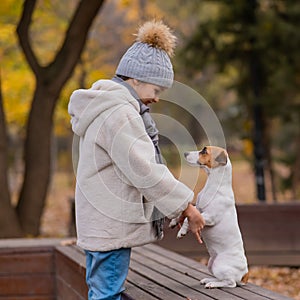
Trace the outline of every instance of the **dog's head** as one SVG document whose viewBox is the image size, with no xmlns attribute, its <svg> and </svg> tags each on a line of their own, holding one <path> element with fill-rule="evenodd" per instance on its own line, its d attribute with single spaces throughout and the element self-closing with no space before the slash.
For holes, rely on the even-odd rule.
<svg viewBox="0 0 300 300">
<path fill-rule="evenodd" d="M 222 148 L 213 146 L 207 146 L 202 149 L 203 150 L 197 151 L 185 152 L 184 154 L 185 158 L 189 164 L 196 166 L 202 167 L 206 167 L 211 169 L 217 167 L 226 165 L 228 160 L 228 155 L 226 150 Z"/>
</svg>

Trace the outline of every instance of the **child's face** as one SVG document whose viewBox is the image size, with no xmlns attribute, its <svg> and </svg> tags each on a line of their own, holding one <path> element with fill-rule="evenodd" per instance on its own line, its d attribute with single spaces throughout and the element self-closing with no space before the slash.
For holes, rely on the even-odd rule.
<svg viewBox="0 0 300 300">
<path fill-rule="evenodd" d="M 164 88 L 153 84 L 141 82 L 137 82 L 139 83 L 134 86 L 134 88 L 142 102 L 146 105 L 153 103 L 157 103 L 159 100 L 160 93 L 163 92 Z"/>
</svg>

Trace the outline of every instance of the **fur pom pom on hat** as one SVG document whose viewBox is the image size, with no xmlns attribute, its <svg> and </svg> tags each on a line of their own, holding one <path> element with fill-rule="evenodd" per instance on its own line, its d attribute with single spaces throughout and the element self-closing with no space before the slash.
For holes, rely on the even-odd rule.
<svg viewBox="0 0 300 300">
<path fill-rule="evenodd" d="M 173 68 L 170 59 L 174 52 L 176 42 L 176 38 L 172 33 L 169 27 L 165 25 L 162 21 L 150 21 L 145 23 L 140 27 L 136 36 L 136 41 L 127 51 L 123 56 L 120 61 L 116 71 L 116 75 L 121 75 L 139 80 L 144 82 L 153 84 L 168 88 L 172 86 L 174 75 Z"/>
<path fill-rule="evenodd" d="M 172 33 L 169 27 L 165 25 L 162 21 L 148 21 L 144 25 L 140 27 L 138 32 L 136 35 L 137 37 L 135 41 L 145 43 L 153 47 L 163 50 L 171 57 L 173 56 L 176 43 L 176 37 Z"/>
</svg>

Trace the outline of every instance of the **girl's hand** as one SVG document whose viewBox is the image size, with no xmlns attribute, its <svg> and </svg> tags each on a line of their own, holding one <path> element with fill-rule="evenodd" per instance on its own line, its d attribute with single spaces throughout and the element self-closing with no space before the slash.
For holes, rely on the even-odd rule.
<svg viewBox="0 0 300 300">
<path fill-rule="evenodd" d="M 183 220 L 186 216 L 188 218 L 189 226 L 189 227 L 193 234 L 195 234 L 196 238 L 200 244 L 201 242 L 202 244 L 201 235 L 201 231 L 205 225 L 205 223 L 204 219 L 201 214 L 196 207 L 191 204 L 188 205 L 188 206 L 182 214 Z"/>
</svg>

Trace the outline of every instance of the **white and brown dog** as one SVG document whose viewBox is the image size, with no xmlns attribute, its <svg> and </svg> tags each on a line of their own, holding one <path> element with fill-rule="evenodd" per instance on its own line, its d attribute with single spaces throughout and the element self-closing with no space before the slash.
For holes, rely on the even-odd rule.
<svg viewBox="0 0 300 300">
<path fill-rule="evenodd" d="M 232 185 L 232 167 L 227 152 L 223 148 L 208 146 L 199 151 L 194 151 L 185 153 L 185 158 L 189 164 L 203 168 L 206 172 L 208 176 L 205 186 L 200 192 L 197 197 L 196 207 L 201 212 L 206 224 L 202 232 L 202 236 L 210 256 L 208 263 L 208 268 L 215 278 L 206 278 L 200 281 L 207 288 L 230 287 L 234 287 L 245 284 L 248 278 L 248 273 L 247 260 L 245 255 L 241 233 L 239 228 Z M 180 238 L 187 234 L 188 230 L 188 221 L 186 218 L 176 237 Z M 173 219 L 170 223 L 170 227 L 176 226 L 179 219 Z"/>
</svg>

